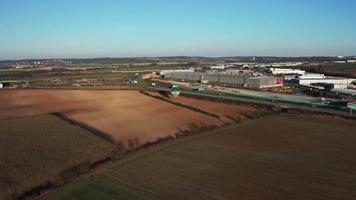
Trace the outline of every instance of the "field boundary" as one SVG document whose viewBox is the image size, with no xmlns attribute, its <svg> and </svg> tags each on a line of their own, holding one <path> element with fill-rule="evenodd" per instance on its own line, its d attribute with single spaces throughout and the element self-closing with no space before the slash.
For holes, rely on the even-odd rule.
<svg viewBox="0 0 356 200">
<path fill-rule="evenodd" d="M 118 165 L 124 165 L 143 156 L 144 156 L 160 151 L 173 145 L 179 145 L 187 141 L 195 140 L 200 138 L 209 136 L 215 134 L 227 134 L 222 132 L 223 130 L 227 130 L 242 126 L 244 126 L 257 121 L 274 117 L 282 114 L 284 113 L 271 113 L 270 115 L 258 116 L 260 117 L 253 118 L 249 118 L 245 120 L 233 123 L 228 125 L 217 127 L 214 129 L 194 134 L 188 134 L 181 137 L 176 137 L 175 139 L 168 141 L 166 141 L 160 145 L 154 145 L 150 146 L 147 148 L 138 149 L 125 155 L 125 157 L 120 158 L 113 163 L 110 167 L 115 167 Z"/>
<path fill-rule="evenodd" d="M 105 164 L 114 160 L 113 155 L 104 158 L 96 161 L 92 163 L 82 163 L 75 166 L 69 169 L 63 171 L 59 173 L 57 180 L 53 181 L 49 181 L 45 183 L 30 189 L 24 192 L 18 197 L 15 199 L 20 200 L 24 200 L 33 197 L 37 197 L 47 193 L 66 184 L 71 182 L 81 176 L 85 174 L 90 174 L 88 173 L 93 172 L 97 169 Z"/>
<path fill-rule="evenodd" d="M 269 115 L 259 115 L 253 116 L 254 118 L 249 117 L 244 120 L 240 121 L 236 121 L 230 124 L 225 124 L 221 126 L 212 126 L 198 127 L 197 129 L 187 130 L 183 130 L 183 133 L 178 134 L 176 133 L 175 137 L 170 135 L 166 137 L 159 138 L 158 137 L 156 141 L 143 144 L 139 147 L 131 150 L 118 151 L 108 158 L 93 163 L 89 166 L 83 170 L 74 171 L 75 176 L 68 177 L 66 181 L 56 184 L 50 186 L 52 187 L 43 188 L 39 192 L 36 187 L 35 189 L 36 192 L 31 195 L 24 196 L 23 200 L 28 197 L 35 196 L 40 196 L 45 195 L 58 188 L 63 186 L 67 184 L 72 184 L 77 182 L 75 181 L 80 181 L 82 176 L 84 178 L 90 176 L 98 167 L 102 166 L 107 169 L 114 168 L 119 165 L 124 165 L 143 156 L 147 156 L 155 152 L 168 148 L 173 145 L 179 145 L 187 141 L 193 140 L 208 136 L 216 133 L 222 130 L 228 129 L 249 124 L 259 120 L 272 117 L 281 113 L 277 112 L 270 112 Z M 89 131 L 95 135 L 112 143 L 113 137 L 106 137 L 106 133 L 91 127 L 90 126 L 67 117 L 62 113 L 50 113 L 74 125 L 79 126 Z M 98 174 L 104 176 L 106 175 L 104 171 L 102 171 Z"/>
<path fill-rule="evenodd" d="M 208 112 L 204 110 L 196 108 L 196 107 L 191 106 L 175 102 L 173 102 L 169 100 L 162 97 L 156 96 L 157 95 L 152 95 L 148 93 L 141 90 L 139 92 L 144 95 L 160 100 L 174 105 L 177 106 L 190 110 L 196 112 L 212 117 L 213 117 L 220 120 L 220 116 L 214 113 Z"/>
<path fill-rule="evenodd" d="M 88 123 L 81 122 L 68 117 L 63 113 L 57 112 L 53 113 L 49 113 L 73 125 L 78 126 L 88 131 L 96 136 L 109 142 L 115 145 L 116 149 L 120 152 L 124 151 L 125 149 L 124 145 L 113 138 L 111 135 L 104 132 L 87 124 Z"/>
<path fill-rule="evenodd" d="M 101 167 L 110 167 L 113 162 L 119 161 L 133 155 L 142 154 L 136 152 L 143 152 L 145 156 L 147 152 L 152 152 L 151 149 L 164 148 L 171 144 L 178 144 L 196 137 L 202 137 L 208 133 L 212 134 L 224 127 L 229 127 L 242 122 L 246 123 L 246 122 L 265 117 L 269 115 L 277 114 L 276 110 L 268 109 L 262 109 L 262 112 L 252 113 L 241 113 L 247 118 L 229 123 L 223 123 L 219 126 L 209 125 L 193 125 L 187 129 L 178 129 L 178 131 L 174 133 L 167 133 L 169 136 L 158 138 L 152 142 L 148 142 L 143 144 L 138 147 L 131 149 L 126 148 L 124 144 L 107 133 L 88 124 L 71 118 L 64 112 L 58 112 L 48 113 L 72 125 L 83 129 L 100 138 L 113 144 L 116 148 L 112 152 L 102 159 L 94 161 L 90 163 L 80 163 L 73 167 L 60 172 L 59 179 L 52 182 L 48 182 L 31 189 L 22 194 L 19 199 L 24 199 L 35 196 L 40 196 L 78 179 L 79 177 L 92 174 L 95 170 Z M 191 106 L 173 102 L 162 97 L 139 91 L 142 95 L 147 95 L 153 98 L 187 109 L 221 120 L 219 115 L 202 110 Z"/>
<path fill-rule="evenodd" d="M 253 119 L 249 119 L 239 122 L 233 123 L 229 125 L 223 126 L 210 130 L 204 132 L 200 132 L 196 134 L 186 135 L 182 137 L 178 137 L 174 139 L 169 140 L 165 140 L 159 143 L 155 143 L 147 147 L 140 148 L 133 151 L 129 151 L 124 154 L 121 158 L 117 157 L 111 161 L 111 165 L 107 165 L 109 162 L 100 163 L 106 166 L 106 170 L 108 170 L 124 165 L 128 164 L 133 161 L 160 151 L 173 146 L 180 145 L 188 141 L 196 140 L 202 138 L 207 137 L 211 135 L 218 134 L 227 134 L 221 131 L 247 125 L 254 122 L 279 115 L 281 113 L 274 113 L 267 116 L 262 116 L 258 118 Z M 82 181 L 87 179 L 92 176 L 95 168 L 94 167 L 79 175 L 80 176 L 73 177 L 72 181 L 68 181 L 60 184 L 54 185 L 42 191 L 38 194 L 32 195 L 39 197 L 49 195 L 53 191 L 62 187 L 68 184 L 69 187 L 76 185 Z M 119 181 L 114 179 L 112 179 L 105 171 L 101 171 L 94 176 L 102 176 L 108 178 L 113 181 Z M 127 184 L 121 180 L 120 182 L 121 184 L 138 189 L 142 191 L 152 193 L 150 194 L 157 195 L 149 191 L 146 191 L 131 185 Z M 26 196 L 24 199 L 33 196 Z"/>
<path fill-rule="evenodd" d="M 346 113 L 333 113 L 326 111 L 324 111 L 320 110 L 320 111 L 301 108 L 287 108 L 282 105 L 270 105 L 263 102 L 262 101 L 257 103 L 252 102 L 248 102 L 236 100 L 222 99 L 211 97 L 186 94 L 181 94 L 181 95 L 186 97 L 193 98 L 201 100 L 205 100 L 224 103 L 234 105 L 246 105 L 253 106 L 259 108 L 265 108 L 269 110 L 282 112 L 283 113 L 300 114 L 304 114 L 323 115 L 329 117 L 338 117 L 349 120 L 356 120 L 356 115 L 349 115 Z"/>
<path fill-rule="evenodd" d="M 196 195 L 202 197 L 209 197 L 231 191 L 232 187 L 225 190 L 224 183 L 230 183 L 234 180 L 238 180 L 238 187 L 243 191 L 247 189 L 246 182 L 257 183 L 264 182 L 263 189 L 267 192 L 257 196 L 250 196 L 263 199 L 265 195 L 278 198 L 282 190 L 283 197 L 289 198 L 294 196 L 288 191 L 298 192 L 301 199 L 310 197 L 310 193 L 306 195 L 302 192 L 311 188 L 312 195 L 334 199 L 339 196 L 337 192 L 344 189 L 353 192 L 348 183 L 353 179 L 343 172 L 343 158 L 339 164 L 334 176 L 334 171 L 326 174 L 331 176 L 320 187 L 319 178 L 313 178 L 314 170 L 321 177 L 325 177 L 325 169 L 318 169 L 326 163 L 334 164 L 334 160 L 322 156 L 334 152 L 334 146 L 329 147 L 331 152 L 325 152 L 325 146 L 321 145 L 316 148 L 304 148 L 305 141 L 311 141 L 311 146 L 317 146 L 320 141 L 327 141 L 326 145 L 336 142 L 335 146 L 344 149 L 342 141 L 334 140 L 340 136 L 334 131 L 327 140 L 319 140 L 324 138 L 323 129 L 317 133 L 303 131 L 302 137 L 293 132 L 288 135 L 278 132 L 279 127 L 267 129 L 266 133 L 274 133 L 263 143 L 249 141 L 259 139 L 264 140 L 266 124 L 275 124 L 281 122 L 287 122 L 292 126 L 286 126 L 281 130 L 288 130 L 309 120 L 309 116 L 303 116 L 301 120 L 293 114 L 282 114 L 252 120 L 208 132 L 195 136 L 188 137 L 149 149 L 149 151 L 143 151 L 132 154 L 112 164 L 97 176 L 100 183 L 120 190 L 121 187 L 128 188 L 132 187 L 134 191 L 144 189 L 144 193 L 152 191 L 162 195 L 161 199 L 182 197 L 181 191 L 188 191 L 184 194 L 189 196 L 192 191 L 206 191 Z M 307 156 L 315 151 L 321 153 L 321 161 L 313 166 L 314 157 Z M 58 194 L 79 194 L 71 188 L 76 186 L 76 182 Z M 216 181 L 222 175 L 231 179 L 222 182 L 215 193 Z M 179 187 L 172 187 L 172 183 L 179 184 L 182 180 L 193 181 L 189 184 Z M 320 121 L 315 119 L 300 130 L 307 130 Z M 174 155 L 175 159 L 169 160 L 168 166 L 159 164 L 161 161 Z M 334 177 L 339 177 L 343 180 L 347 176 L 347 181 L 334 185 Z M 160 181 L 156 184 L 155 179 L 161 171 L 165 174 L 160 177 L 165 181 Z M 299 145 L 304 156 L 295 151 L 294 143 Z M 295 181 L 301 181 L 303 188 L 295 188 Z M 86 187 L 83 191 L 93 195 L 92 188 Z M 198 185 L 201 190 L 192 190 L 190 186 Z M 258 127 L 258 131 L 250 134 L 249 130 L 253 130 L 253 127 Z M 225 166 L 229 167 L 219 172 L 215 170 Z M 340 159 L 338 150 L 333 158 Z M 348 158 L 352 158 L 351 149 L 347 153 Z M 211 162 L 215 164 L 208 168 L 204 167 Z M 347 167 L 345 171 L 351 172 L 353 167 Z M 194 169 L 190 177 L 186 171 Z M 254 194 L 254 190 L 247 190 L 247 194 Z M 136 167 L 145 169 L 136 173 Z M 159 163 L 146 166 L 146 162 Z M 275 182 L 273 176 L 282 177 Z M 346 192 L 344 196 L 351 197 L 351 193 Z M 274 140 L 284 136 L 286 140 Z M 337 130 L 337 126 L 332 125 L 332 130 Z M 313 137 L 305 137 L 304 133 L 308 135 L 313 135 Z M 348 147 L 352 147 L 352 142 L 348 142 Z M 189 148 L 195 144 L 199 148 Z M 246 180 L 244 171 L 249 174 Z M 198 153 L 191 157 L 189 153 Z M 326 131 L 330 126 L 323 126 Z M 315 167 L 305 174 L 310 167 Z M 177 192 L 180 195 L 170 196 Z M 283 146 L 275 145 L 283 142 Z M 258 148 L 261 144 L 265 148 Z M 176 165 L 182 161 L 183 165 Z M 258 190 L 261 185 L 255 186 Z M 232 196 L 239 195 L 233 192 Z M 153 169 L 154 174 L 148 169 Z M 285 136 L 293 136 L 291 139 Z M 301 167 L 294 169 L 296 165 Z M 268 181 L 264 183 L 266 176 Z M 91 184 L 87 178 L 87 184 Z M 204 194 L 209 194 L 213 191 L 211 196 Z M 287 175 L 288 180 L 283 177 Z M 200 154 L 199 149 L 204 153 Z M 324 121 L 324 125 L 329 123 Z M 204 175 L 204 179 L 199 178 Z M 273 183 L 279 185 L 275 187 Z M 224 198 L 232 197 L 228 195 Z M 184 154 L 180 153 L 183 149 Z"/>
<path fill-rule="evenodd" d="M 111 146 L 110 149 L 103 154 L 94 158 L 82 159 L 75 162 L 55 171 L 50 177 L 42 180 L 36 181 L 36 184 L 32 184 L 25 188 L 20 190 L 16 190 L 16 194 L 11 194 L 13 199 L 21 200 L 42 195 L 63 185 L 74 180 L 84 174 L 86 174 L 101 168 L 104 164 L 112 161 L 116 158 L 117 150 L 113 146 L 113 144 L 105 139 L 106 144 Z M 45 116 L 51 117 L 51 119 L 55 118 L 55 120 L 59 121 L 67 126 L 72 128 L 76 130 L 84 131 L 83 135 L 89 136 L 97 141 L 104 142 L 103 138 L 93 134 L 93 131 L 82 127 L 77 124 L 71 123 L 59 116 L 59 113 L 46 113 L 44 114 L 39 114 L 31 116 L 22 117 L 15 119 L 8 119 L 11 120 L 16 120 L 21 119 L 21 120 L 29 118 Z M 46 134 L 51 130 L 46 129 L 43 129 L 40 131 Z M 81 136 L 82 132 L 77 131 L 72 133 Z M 39 138 L 31 137 L 37 139 Z M 68 139 L 66 137 L 64 140 Z M 77 145 L 82 143 L 78 143 Z"/>
</svg>

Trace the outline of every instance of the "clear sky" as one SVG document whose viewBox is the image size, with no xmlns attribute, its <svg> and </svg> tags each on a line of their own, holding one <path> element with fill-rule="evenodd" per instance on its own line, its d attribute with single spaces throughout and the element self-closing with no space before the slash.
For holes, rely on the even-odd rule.
<svg viewBox="0 0 356 200">
<path fill-rule="evenodd" d="M 292 56 L 345 55 L 356 55 L 356 0 L 201 0 L 51 0 L 0 0 L 0 59 L 38 58 L 111 57 L 199 55 L 200 56 L 245 56 L 249 55 Z"/>
</svg>

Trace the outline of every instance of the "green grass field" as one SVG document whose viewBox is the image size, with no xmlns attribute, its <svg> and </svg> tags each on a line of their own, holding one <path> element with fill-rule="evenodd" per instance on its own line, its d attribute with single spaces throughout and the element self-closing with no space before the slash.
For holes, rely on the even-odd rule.
<svg viewBox="0 0 356 200">
<path fill-rule="evenodd" d="M 11 199 L 15 199 L 27 192 L 46 187 L 69 178 L 74 175 L 74 171 L 84 167 L 88 167 L 89 165 L 106 158 L 112 155 L 114 148 L 112 144 L 79 127 L 71 124 L 60 119 L 53 115 L 41 115 L 31 117 L 0 121 L 0 199 L 4 200 Z"/>
<path fill-rule="evenodd" d="M 48 200 L 75 199 L 79 200 L 96 199 L 106 200 L 113 199 L 246 199 L 256 200 L 273 199 L 289 200 L 304 199 L 353 199 L 356 195 L 356 122 L 352 121 L 306 117 L 290 115 L 277 115 L 256 120 L 252 120 L 199 135 L 190 136 L 137 152 L 132 153 L 126 157 L 113 163 L 100 173 L 84 176 L 69 184 L 39 199 Z"/>
</svg>

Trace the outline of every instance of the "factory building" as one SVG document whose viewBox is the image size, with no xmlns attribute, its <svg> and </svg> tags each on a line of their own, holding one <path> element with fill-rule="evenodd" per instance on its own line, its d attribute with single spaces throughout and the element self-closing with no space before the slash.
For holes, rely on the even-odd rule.
<svg viewBox="0 0 356 200">
<path fill-rule="evenodd" d="M 164 79 L 173 80 L 186 81 L 191 82 L 195 82 L 208 83 L 221 85 L 235 87 L 244 87 L 260 89 L 275 87 L 279 87 L 283 86 L 283 82 L 282 78 L 269 76 L 262 76 L 254 77 L 253 74 L 243 75 L 232 75 L 224 73 L 215 72 L 204 72 L 206 73 L 200 72 L 174 72 L 172 73 L 167 73 L 164 75 Z"/>
<path fill-rule="evenodd" d="M 259 66 L 264 67 L 295 67 L 305 64 L 302 62 L 282 62 L 284 63 L 280 62 L 282 63 L 274 63 L 262 64 Z"/>
<path fill-rule="evenodd" d="M 215 70 L 223 70 L 227 67 L 224 65 L 212 65 L 214 66 L 209 66 L 210 69 Z"/>
<path fill-rule="evenodd" d="M 311 87 L 316 84 L 331 84 L 333 85 L 332 88 L 337 89 L 347 89 L 349 85 L 353 83 L 356 79 L 347 78 L 339 77 L 326 76 L 323 74 L 309 74 L 307 73 L 305 74 L 297 77 L 292 81 L 297 84 Z"/>
<path fill-rule="evenodd" d="M 327 77 L 323 74 L 311 73 L 307 73 L 299 76 L 296 76 L 300 79 L 324 79 Z"/>
<path fill-rule="evenodd" d="M 0 82 L 0 89 L 5 88 L 7 88 L 13 85 L 10 85 L 17 82 L 9 81 L 2 81 L 4 82 Z"/>
<path fill-rule="evenodd" d="M 229 70 L 225 70 L 225 74 L 234 75 L 239 75 L 243 74 L 254 73 L 252 70 L 246 69 L 227 69 Z"/>
<path fill-rule="evenodd" d="M 160 73 L 161 77 L 162 76 L 168 73 L 183 72 L 194 72 L 194 69 L 179 69 L 177 70 L 161 70 Z"/>
<path fill-rule="evenodd" d="M 282 87 L 283 85 L 283 79 L 278 77 L 264 76 L 260 76 L 262 77 L 254 77 L 246 78 L 246 87 L 258 89 L 262 89 L 274 87 Z"/>
<path fill-rule="evenodd" d="M 293 74 L 304 75 L 306 72 L 304 70 L 294 69 L 278 68 L 270 68 L 271 73 L 274 75 L 289 75 Z"/>
</svg>

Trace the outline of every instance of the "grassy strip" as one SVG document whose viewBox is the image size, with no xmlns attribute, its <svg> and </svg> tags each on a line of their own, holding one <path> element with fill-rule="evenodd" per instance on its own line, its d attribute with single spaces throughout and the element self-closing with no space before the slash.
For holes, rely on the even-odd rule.
<svg viewBox="0 0 356 200">
<path fill-rule="evenodd" d="M 265 101 L 276 102 L 285 103 L 289 103 L 299 105 L 304 105 L 308 106 L 315 105 L 319 105 L 317 104 L 313 104 L 299 101 L 295 101 L 283 100 L 278 98 L 262 97 L 250 95 L 243 94 L 239 94 L 227 93 L 226 92 L 222 95 L 236 97 L 247 98 L 256 100 Z"/>
<path fill-rule="evenodd" d="M 249 95 L 236 94 L 228 93 L 223 93 L 223 95 L 228 96 L 237 97 L 246 98 L 263 101 L 275 102 L 291 104 L 304 106 L 321 108 L 324 109 L 328 109 L 340 111 L 347 112 L 347 108 L 345 107 L 329 105 L 325 105 L 317 103 L 310 103 L 299 101 L 294 101 L 281 99 L 277 98 L 261 97 Z"/>
<path fill-rule="evenodd" d="M 213 97 L 203 96 L 188 94 L 182 93 L 181 96 L 203 100 L 207 100 L 210 101 L 223 103 L 227 104 L 238 105 L 244 105 L 249 106 L 260 109 L 266 109 L 270 111 L 275 111 L 280 110 L 278 106 L 270 105 L 262 103 L 264 102 L 258 103 L 250 102 L 246 101 L 242 101 L 230 99 L 217 98 Z M 213 94 L 218 96 L 218 94 L 213 93 Z"/>
</svg>

